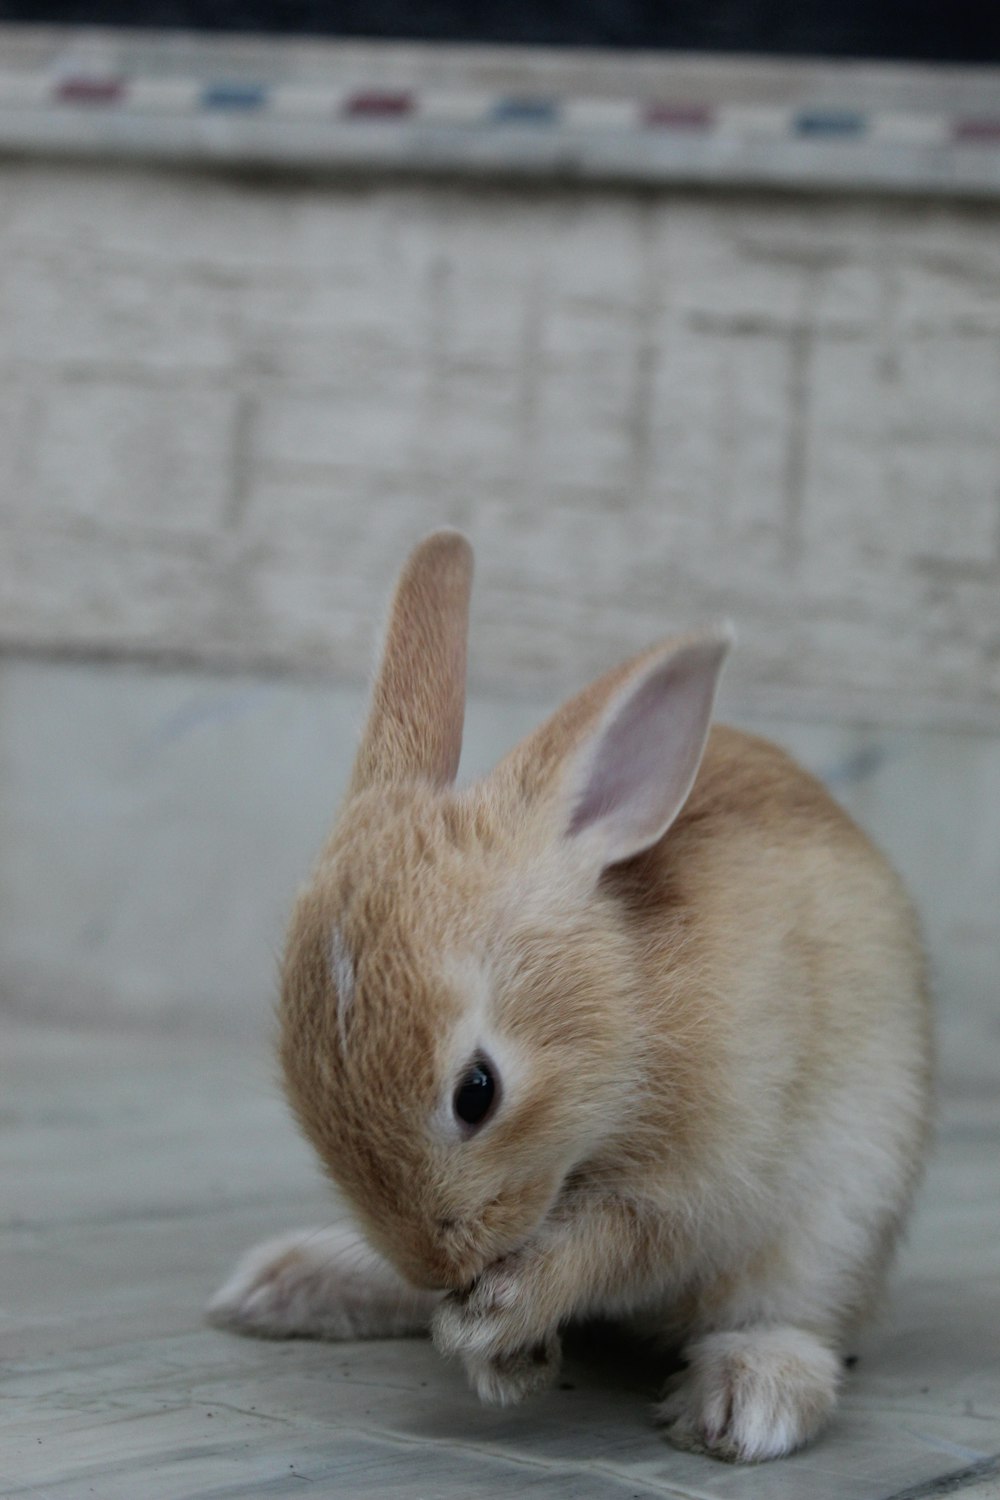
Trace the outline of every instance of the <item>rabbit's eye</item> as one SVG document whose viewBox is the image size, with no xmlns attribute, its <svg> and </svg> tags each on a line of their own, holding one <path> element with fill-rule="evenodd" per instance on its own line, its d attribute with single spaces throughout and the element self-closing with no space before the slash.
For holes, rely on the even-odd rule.
<svg viewBox="0 0 1000 1500">
<path fill-rule="evenodd" d="M 486 1060 L 479 1060 L 472 1065 L 459 1084 L 454 1094 L 453 1105 L 455 1114 L 460 1121 L 469 1126 L 477 1126 L 483 1123 L 491 1111 L 497 1094 L 497 1085 L 491 1065 Z"/>
</svg>

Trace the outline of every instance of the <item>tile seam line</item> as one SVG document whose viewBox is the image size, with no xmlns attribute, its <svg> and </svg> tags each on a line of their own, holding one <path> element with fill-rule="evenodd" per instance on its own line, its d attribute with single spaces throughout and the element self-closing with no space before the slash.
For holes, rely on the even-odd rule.
<svg viewBox="0 0 1000 1500">
<path fill-rule="evenodd" d="M 595 1475 L 605 1477 L 627 1486 L 643 1486 L 665 1500 L 703 1500 L 703 1492 L 664 1484 L 635 1472 L 623 1471 L 608 1463 L 598 1460 L 571 1460 L 567 1462 L 546 1459 L 519 1451 L 514 1452 L 494 1444 L 465 1441 L 451 1437 L 442 1438 L 417 1434 L 410 1436 L 389 1429 L 351 1424 L 348 1431 L 375 1440 L 390 1443 L 404 1449 L 423 1448 L 443 1449 L 509 1463 L 554 1475 Z M 675 1451 L 664 1442 L 664 1455 L 668 1456 Z"/>
<path fill-rule="evenodd" d="M 273 1200 L 270 1194 L 254 1198 L 250 1197 L 236 1199 L 216 1206 L 195 1203 L 176 1208 L 158 1208 L 115 1211 L 114 1223 L 123 1225 L 160 1224 L 177 1219 L 183 1222 L 230 1212 L 257 1209 Z M 107 1215 L 99 1216 L 44 1220 L 26 1219 L 0 1221 L 0 1234 L 12 1236 L 43 1233 L 60 1230 L 89 1229 L 99 1228 L 107 1223 Z M 293 1203 L 299 1200 L 295 1193 L 288 1195 L 288 1201 Z"/>
<path fill-rule="evenodd" d="M 981 1480 L 1000 1473 L 1000 1452 L 956 1470 L 947 1471 L 936 1478 L 892 1492 L 883 1500 L 932 1500 L 962 1491 L 977 1483 Z"/>
</svg>

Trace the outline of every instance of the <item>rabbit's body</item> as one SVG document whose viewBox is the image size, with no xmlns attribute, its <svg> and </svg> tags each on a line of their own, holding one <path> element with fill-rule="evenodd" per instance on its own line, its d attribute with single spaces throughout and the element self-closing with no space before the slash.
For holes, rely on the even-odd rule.
<svg viewBox="0 0 1000 1500">
<path fill-rule="evenodd" d="M 355 1315 L 370 1334 L 433 1325 L 438 1347 L 460 1356 L 485 1399 L 513 1400 L 550 1379 L 558 1363 L 558 1329 L 573 1317 L 620 1316 L 644 1333 L 683 1344 L 690 1367 L 660 1408 L 674 1441 L 738 1459 L 773 1457 L 809 1438 L 834 1405 L 844 1339 L 875 1298 L 921 1165 L 926 1133 L 930 1041 L 921 951 L 910 907 L 891 869 L 819 784 L 769 743 L 721 726 L 705 736 L 723 642 L 697 640 L 646 654 L 575 698 L 481 783 L 458 793 L 449 786 L 458 751 L 442 728 L 448 685 L 435 687 L 434 745 L 404 743 L 411 721 L 392 714 L 390 767 L 371 748 L 388 737 L 378 720 L 385 661 L 352 792 L 333 838 L 294 916 L 284 969 L 281 1053 L 292 1106 L 383 1261 L 336 1233 L 284 1242 L 247 1261 L 214 1304 L 217 1319 L 260 1332 L 331 1332 Z M 423 547 L 445 549 L 423 578 L 444 640 L 459 541 L 436 538 Z M 500 1094 L 481 1126 L 456 1120 L 457 1088 L 479 1061 Z M 415 607 L 403 575 L 385 657 L 404 606 Z"/>
</svg>

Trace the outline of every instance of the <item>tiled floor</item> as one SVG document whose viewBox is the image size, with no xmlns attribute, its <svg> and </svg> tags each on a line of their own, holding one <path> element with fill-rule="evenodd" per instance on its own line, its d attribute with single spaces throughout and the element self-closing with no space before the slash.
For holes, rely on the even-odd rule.
<svg viewBox="0 0 1000 1500">
<path fill-rule="evenodd" d="M 561 1388 L 507 1413 L 483 1409 L 424 1341 L 334 1345 L 252 1342 L 205 1327 L 200 1306 L 237 1251 L 264 1234 L 330 1219 L 330 1202 L 282 1109 L 264 1056 L 228 1042 L 8 1026 L 3 1033 L 4 1079 L 0 1141 L 3 1355 L 0 1491 L 4 1496 L 154 1500 L 305 1494 L 463 1500 L 472 1495 L 618 1496 L 809 1497 L 815 1500 L 938 1495 L 965 1486 L 978 1496 L 1000 1494 L 1000 1086 L 996 1019 L 984 1018 L 964 1082 L 944 1098 L 938 1151 L 897 1276 L 890 1318 L 862 1353 L 833 1429 L 814 1448 L 781 1463 L 743 1471 L 668 1449 L 650 1425 L 648 1409 L 658 1374 L 631 1350 L 591 1344 L 571 1359 Z"/>
<path fill-rule="evenodd" d="M 841 732 L 801 730 L 797 745 L 875 826 L 920 890 L 941 978 L 941 1118 L 936 1154 L 894 1282 L 889 1317 L 866 1341 L 833 1428 L 814 1448 L 776 1464 L 743 1471 L 667 1448 L 648 1420 L 658 1374 L 636 1350 L 594 1340 L 576 1348 L 560 1388 L 512 1412 L 482 1409 L 425 1341 L 336 1345 L 256 1343 L 206 1327 L 201 1307 L 236 1255 L 259 1238 L 287 1228 L 327 1222 L 337 1212 L 280 1102 L 257 1009 L 245 1025 L 156 1027 L 141 1021 L 69 1026 L 70 1006 L 50 1008 L 48 1022 L 0 1009 L 0 1275 L 0 1495 L 70 1500 L 186 1500 L 305 1494 L 431 1500 L 513 1494 L 630 1500 L 682 1496 L 827 1500 L 910 1500 L 962 1491 L 1000 1497 L 1000 1007 L 997 1000 L 996 749 L 902 736 L 861 740 Z M 95 781 L 85 798 L 87 818 L 100 805 L 113 828 L 111 789 L 98 798 Z M 140 787 L 126 778 L 119 793 L 133 810 L 145 806 Z M 481 711 L 476 734 L 492 740 L 497 724 Z M 249 774 L 238 757 L 222 757 L 230 777 Z M 77 828 L 67 801 L 62 833 Z"/>
</svg>

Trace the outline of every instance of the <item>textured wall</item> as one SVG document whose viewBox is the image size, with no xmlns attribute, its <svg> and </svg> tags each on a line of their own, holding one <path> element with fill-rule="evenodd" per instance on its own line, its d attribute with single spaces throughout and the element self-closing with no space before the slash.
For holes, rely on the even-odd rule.
<svg viewBox="0 0 1000 1500">
<path fill-rule="evenodd" d="M 363 675 L 386 586 L 405 546 L 433 523 L 466 527 L 481 550 L 473 671 L 478 686 L 539 695 L 580 679 L 673 624 L 723 612 L 735 618 L 743 641 L 734 680 L 755 703 L 786 708 L 1000 724 L 1000 206 L 730 194 L 497 189 L 383 181 L 370 186 L 8 163 L 0 166 L 0 642 L 2 646 Z"/>
</svg>

